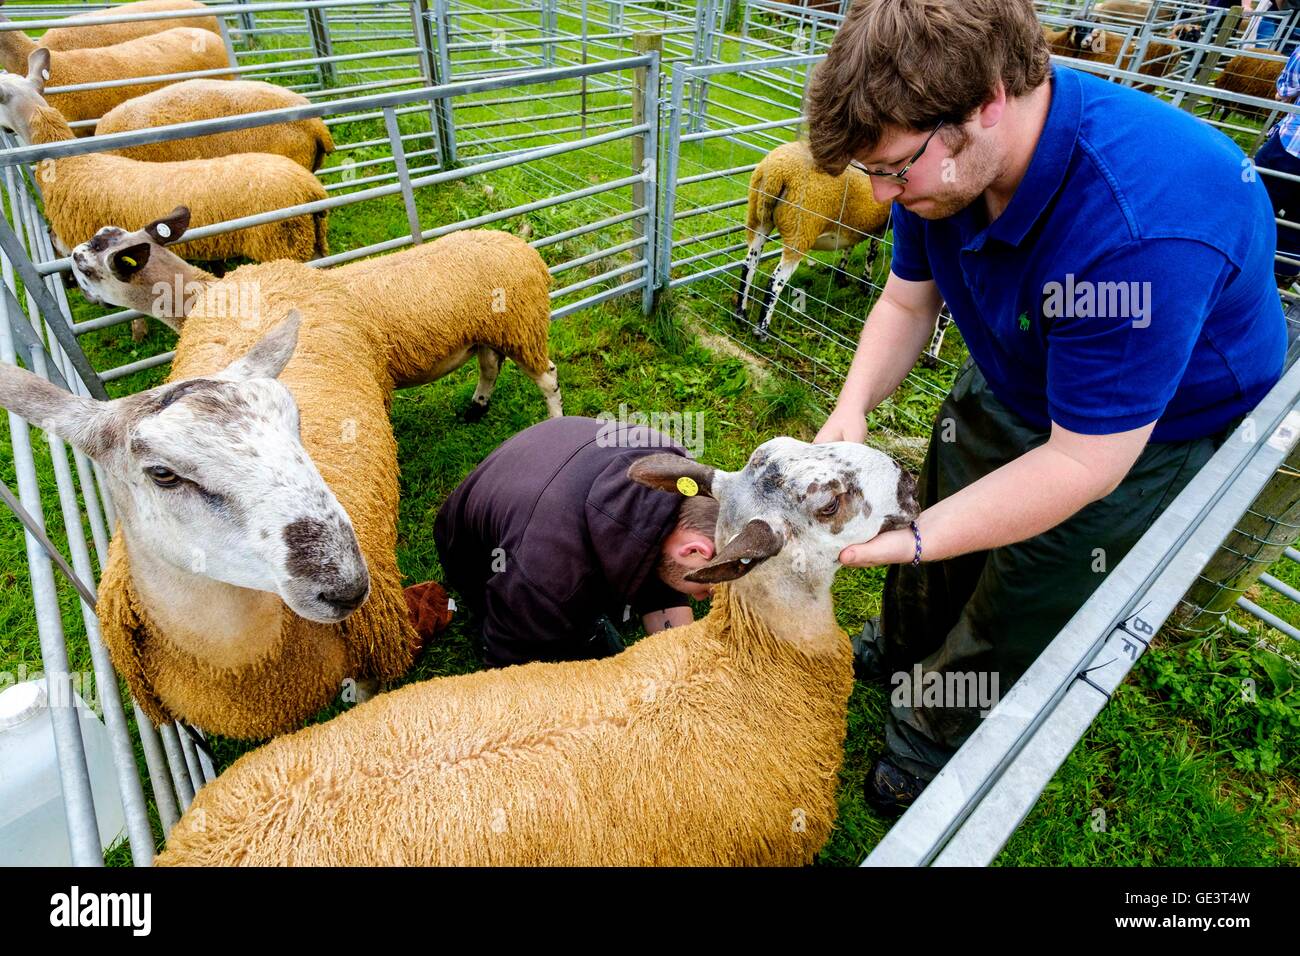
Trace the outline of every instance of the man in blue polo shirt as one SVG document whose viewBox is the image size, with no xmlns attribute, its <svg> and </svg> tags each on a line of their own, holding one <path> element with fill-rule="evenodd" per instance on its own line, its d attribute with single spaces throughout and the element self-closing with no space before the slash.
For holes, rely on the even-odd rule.
<svg viewBox="0 0 1300 956">
<path fill-rule="evenodd" d="M 908 672 L 919 662 L 927 692 L 923 697 L 906 679 L 895 689 L 886 728 L 887 753 L 874 766 L 866 795 L 880 809 L 894 812 L 907 804 L 977 726 L 990 701 L 931 697 L 933 687 L 1007 691 L 1224 439 L 1281 375 L 1287 336 L 1273 277 L 1274 236 L 1269 198 L 1240 149 L 1219 132 L 1144 93 L 1052 64 L 1030 0 L 856 0 L 814 79 L 807 104 L 811 153 L 826 172 L 838 173 L 851 163 L 871 175 L 877 200 L 895 202 L 892 272 L 868 317 L 840 399 L 817 440 L 864 440 L 865 414 L 895 390 L 915 362 L 945 301 L 971 353 L 938 415 L 917 492 L 924 510 L 910 529 L 886 532 L 841 554 L 847 566 L 889 565 L 880 618 L 866 627 L 854 646 L 864 670 Z"/>
</svg>

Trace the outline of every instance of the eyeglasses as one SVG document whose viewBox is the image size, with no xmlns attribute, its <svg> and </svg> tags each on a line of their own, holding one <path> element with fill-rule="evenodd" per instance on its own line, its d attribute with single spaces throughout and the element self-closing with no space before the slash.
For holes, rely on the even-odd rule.
<svg viewBox="0 0 1300 956">
<path fill-rule="evenodd" d="M 907 162 L 902 169 L 896 172 L 869 169 L 855 159 L 849 159 L 849 165 L 858 170 L 870 176 L 880 177 L 905 186 L 908 181 L 905 176 L 908 171 L 919 159 L 925 151 L 930 141 L 944 124 L 941 120 L 926 138 L 917 151 Z"/>
</svg>

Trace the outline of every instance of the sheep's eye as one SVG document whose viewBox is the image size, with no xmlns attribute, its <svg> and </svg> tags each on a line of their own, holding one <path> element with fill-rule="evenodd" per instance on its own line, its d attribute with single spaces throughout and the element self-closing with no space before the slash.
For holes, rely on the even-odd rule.
<svg viewBox="0 0 1300 956">
<path fill-rule="evenodd" d="M 819 515 L 825 517 L 832 517 L 838 512 L 840 505 L 841 498 L 837 495 L 829 503 L 818 510 Z"/>
<path fill-rule="evenodd" d="M 164 467 L 160 466 L 152 466 L 144 470 L 155 484 L 161 487 L 173 487 L 180 483 L 180 478 L 175 473 Z"/>
</svg>

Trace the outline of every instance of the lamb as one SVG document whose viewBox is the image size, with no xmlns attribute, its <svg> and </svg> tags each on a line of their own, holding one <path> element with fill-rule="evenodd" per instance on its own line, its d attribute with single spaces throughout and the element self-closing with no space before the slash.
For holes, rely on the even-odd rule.
<svg viewBox="0 0 1300 956">
<path fill-rule="evenodd" d="M 1285 64 L 1285 58 L 1278 58 L 1275 51 L 1264 48 L 1249 48 L 1230 58 L 1214 81 L 1214 85 L 1218 90 L 1268 99 L 1275 99 L 1277 81 Z M 1224 121 L 1233 110 L 1247 117 L 1263 117 L 1263 111 L 1257 107 L 1227 102 L 1218 105 L 1220 112 L 1219 119 Z"/>
<path fill-rule="evenodd" d="M 106 47 L 175 28 L 186 27 L 206 30 L 221 37 L 221 29 L 215 16 L 188 17 L 84 26 L 55 27 L 48 30 L 38 38 L 40 45 L 53 51 Z M 66 17 L 69 25 L 81 20 L 109 15 L 138 14 L 176 10 L 206 9 L 206 5 L 195 0 L 138 0 L 134 2 L 114 4 L 106 10 L 95 10 Z"/>
<path fill-rule="evenodd" d="M 850 251 L 865 239 L 870 239 L 863 281 L 868 281 L 878 252 L 877 237 L 884 235 L 892 204 L 876 202 L 868 176 L 852 167 L 835 177 L 817 170 L 806 142 L 798 141 L 777 146 L 759 162 L 750 179 L 746 222 L 747 252 L 742 267 L 743 275 L 735 309 L 743 319 L 747 311 L 749 298 L 764 241 L 775 231 L 780 234 L 783 248 L 781 258 L 773 276 L 756 334 L 765 339 L 779 296 L 800 262 L 812 250 L 843 250 L 836 276 L 845 277 Z"/>
<path fill-rule="evenodd" d="M 719 500 L 716 559 L 687 578 L 718 585 L 707 618 L 648 636 L 616 656 L 595 661 L 539 663 L 414 683 L 246 755 L 200 791 L 156 861 L 160 865 L 789 865 L 809 863 L 831 834 L 853 676 L 850 642 L 835 620 L 829 592 L 841 548 L 915 517 L 912 478 L 884 453 L 856 443 L 805 444 L 789 437 L 761 444 L 742 471 L 727 473 L 673 454 L 646 456 L 631 467 L 629 477 L 661 491 L 710 494 Z"/>
<path fill-rule="evenodd" d="M 161 218 L 180 203 L 189 206 L 197 224 L 210 224 L 327 198 L 325 189 L 313 174 L 284 156 L 247 153 L 208 159 L 153 164 L 118 156 L 91 153 L 39 163 L 34 169 L 57 250 L 64 256 L 76 245 L 91 238 L 103 223 L 110 222 L 134 229 Z M 259 262 L 285 258 L 306 260 L 327 255 L 327 210 L 187 242 L 186 255 L 203 260 L 222 260 L 242 255 Z M 27 78 L 7 74 L 0 77 L 0 124 L 16 132 L 24 144 L 44 144 L 73 138 L 64 117 L 41 98 L 51 52 L 38 48 L 31 56 Z"/>
<path fill-rule="evenodd" d="M 322 274 L 345 287 L 380 340 L 392 385 L 401 389 L 435 380 L 477 355 L 481 377 L 465 417 L 474 422 L 486 411 L 503 358 L 511 358 L 540 387 L 552 418 L 563 414 L 555 367 L 548 357 L 550 277 L 545 263 L 533 248 L 511 233 L 489 230 L 463 230 L 412 248 L 326 270 Z M 183 329 L 189 307 L 215 285 L 239 281 L 240 269 L 222 281 L 190 265 L 165 247 L 180 242 L 188 225 L 189 211 L 181 206 L 167 217 L 133 234 L 116 227 L 105 227 L 89 242 L 72 251 L 73 275 L 87 298 L 152 314 L 174 328 Z M 303 265 L 300 283 L 309 289 L 318 273 Z"/>
<path fill-rule="evenodd" d="M 52 87 L 188 71 L 226 68 L 231 66 L 225 44 L 209 31 L 192 27 L 182 27 L 151 34 L 110 46 L 87 49 L 46 50 L 48 57 L 43 78 Z M 48 103 L 71 123 L 98 119 L 115 106 L 131 98 L 164 87 L 169 80 L 52 94 Z M 40 47 L 20 30 L 0 32 L 0 68 L 20 76 L 27 71 L 31 56 Z M 93 128 L 78 128 L 77 135 L 91 135 Z M 10 21 L 0 14 L 0 23 Z"/>
<path fill-rule="evenodd" d="M 139 130 L 198 120 L 310 105 L 310 101 L 300 94 L 275 84 L 259 81 L 194 79 L 176 83 L 118 105 L 102 117 L 94 130 L 97 135 Z M 114 154 L 138 160 L 156 162 L 210 158 L 239 153 L 269 153 L 287 157 L 312 172 L 320 168 L 326 156 L 335 149 L 331 136 L 321 118 L 305 119 L 117 149 Z"/>
</svg>

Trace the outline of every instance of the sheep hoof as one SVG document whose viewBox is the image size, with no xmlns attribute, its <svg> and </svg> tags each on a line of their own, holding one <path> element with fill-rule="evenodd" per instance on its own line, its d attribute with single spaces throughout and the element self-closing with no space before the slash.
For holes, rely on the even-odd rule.
<svg viewBox="0 0 1300 956">
<path fill-rule="evenodd" d="M 356 681 L 355 700 L 357 704 L 362 704 L 372 699 L 381 691 L 380 680 L 372 678 L 358 678 Z"/>
<path fill-rule="evenodd" d="M 922 355 L 920 360 L 923 367 L 932 370 L 937 368 L 939 363 L 938 357 L 928 352 L 927 352 Z"/>
<path fill-rule="evenodd" d="M 769 339 L 768 326 L 765 324 L 761 324 L 755 328 L 755 337 L 760 342 L 765 342 Z"/>
<path fill-rule="evenodd" d="M 471 402 L 462 415 L 463 420 L 468 423 L 475 423 L 481 420 L 486 413 L 488 407 L 488 403 Z"/>
</svg>

